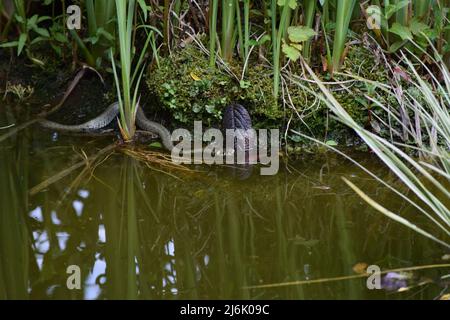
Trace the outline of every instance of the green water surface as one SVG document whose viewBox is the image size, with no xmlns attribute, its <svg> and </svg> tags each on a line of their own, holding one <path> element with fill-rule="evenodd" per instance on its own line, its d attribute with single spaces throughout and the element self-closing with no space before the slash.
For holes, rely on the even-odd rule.
<svg viewBox="0 0 450 320">
<path fill-rule="evenodd" d="M 346 186 L 341 177 L 347 177 L 371 196 L 392 210 L 412 219 L 425 228 L 430 227 L 419 219 L 417 213 L 391 192 L 348 161 L 332 153 L 306 155 L 297 161 L 282 164 L 278 176 L 260 176 L 255 169 L 250 177 L 242 180 L 233 168 L 207 166 L 187 167 L 195 172 L 169 170 L 157 164 L 144 163 L 118 150 L 103 155 L 95 162 L 67 171 L 73 165 L 94 154 L 111 143 L 112 138 L 67 137 L 31 126 L 0 146 L 0 299 L 292 299 L 434 299 L 444 288 L 435 280 L 450 270 L 433 269 L 415 274 L 420 279 L 428 279 L 430 283 L 401 293 L 367 289 L 366 278 L 268 288 L 248 288 L 249 286 L 355 275 L 353 268 L 358 263 L 376 264 L 385 269 L 440 263 L 445 250 L 440 246 L 386 218 L 372 209 Z M 398 180 L 368 153 L 359 153 L 356 158 L 386 181 L 395 185 Z M 77 265 L 81 273 L 81 290 L 69 290 L 67 267 Z M 53 183 L 32 189 L 51 177 L 55 177 Z"/>
</svg>

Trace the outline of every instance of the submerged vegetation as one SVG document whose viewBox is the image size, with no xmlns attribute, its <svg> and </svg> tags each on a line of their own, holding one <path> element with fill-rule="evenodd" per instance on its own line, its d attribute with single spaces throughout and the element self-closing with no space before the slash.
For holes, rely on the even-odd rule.
<svg viewBox="0 0 450 320">
<path fill-rule="evenodd" d="M 70 96 L 78 96 L 78 105 L 89 99 L 91 110 L 80 108 L 68 115 L 75 122 L 103 111 L 104 105 L 118 101 L 120 113 L 117 122 L 104 131 L 113 135 L 114 130 L 120 131 L 120 149 L 114 143 L 111 148 L 128 156 L 119 178 L 121 189 L 107 195 L 112 201 L 120 196 L 120 212 L 111 211 L 105 218 L 105 228 L 121 238 L 119 251 L 127 260 L 117 258 L 114 246 L 102 248 L 105 258 L 130 278 L 109 289 L 113 294 L 125 289 L 129 298 L 136 298 L 138 294 L 135 260 L 147 261 L 141 246 L 144 228 L 151 229 L 148 217 L 141 217 L 135 199 L 144 196 L 138 160 L 150 167 L 152 162 L 166 165 L 158 168 L 173 177 L 167 157 L 134 148 L 139 136 L 136 124 L 138 110 L 143 107 L 147 114 L 173 128 L 183 127 L 192 128 L 193 121 L 200 120 L 208 127 L 220 127 L 225 108 L 232 103 L 242 104 L 250 112 L 254 128 L 276 128 L 282 130 L 283 159 L 301 158 L 305 152 L 333 150 L 351 160 L 412 209 L 406 217 L 398 206 L 389 207 L 364 189 L 364 185 L 344 177 L 346 185 L 379 212 L 447 248 L 450 244 L 450 2 L 446 0 L 205 0 L 199 1 L 169 0 L 87 0 L 65 1 L 0 0 L 0 91 L 1 95 L 0 144 L 17 143 L 17 162 L 12 154 L 3 155 L 0 148 L 0 188 L 13 194 L 2 194 L 0 222 L 2 242 L 14 242 L 20 255 L 18 264 L 0 267 L 0 296 L 23 297 L 29 276 L 27 269 L 13 282 L 3 274 L 14 274 L 28 261 L 31 249 L 22 211 L 28 207 L 29 199 L 53 183 L 28 193 L 27 153 L 19 142 L 29 126 L 58 111 Z M 245 199 L 250 209 L 245 218 L 233 215 L 243 203 L 215 197 L 203 208 L 194 205 L 195 216 L 208 209 L 215 216 L 217 267 L 226 273 L 226 259 L 233 259 L 235 268 L 258 268 L 242 259 L 241 247 L 251 257 L 254 253 L 254 236 L 240 238 L 240 220 L 247 236 L 264 229 L 254 225 L 252 199 Z M 292 242 L 311 248 L 297 232 L 302 219 L 292 214 L 282 218 L 285 210 L 300 209 L 301 205 L 295 201 L 280 188 L 262 193 L 275 202 L 276 214 L 270 230 L 275 233 L 278 257 L 291 273 L 279 269 L 278 280 L 305 280 L 296 273 L 298 268 Z M 158 230 L 158 237 L 166 237 L 163 243 L 180 242 L 185 247 L 179 272 L 185 276 L 183 286 L 194 287 L 197 262 L 188 255 L 191 250 L 202 250 L 203 234 L 191 242 L 185 234 L 174 240 Z M 387 181 L 349 156 L 351 148 L 373 153 L 396 178 Z M 143 202 L 159 226 L 166 217 L 159 216 L 165 191 L 170 188 L 163 179 L 151 201 L 144 197 Z M 333 222 L 345 229 L 343 200 L 337 196 Z M 83 166 L 93 170 L 100 164 L 95 156 L 89 157 L 82 151 L 82 161 L 71 167 L 75 170 Z M 260 279 L 248 272 L 239 277 L 239 287 L 250 286 Z M 238 288 L 227 287 L 226 278 L 219 278 L 223 286 L 217 297 L 230 297 Z M 88 99 L 75 89 L 84 76 Z M 305 297 L 302 289 L 291 289 L 286 297 Z M 92 71 L 105 82 L 102 88 L 88 77 Z M 118 224 L 112 213 L 127 217 L 127 224 Z M 232 229 L 228 240 L 221 232 L 223 224 Z M 285 231 L 282 219 L 296 221 Z M 0 244 L 8 258 L 15 250 Z M 345 234 L 338 245 L 349 246 L 349 238 Z M 26 188 L 20 190 L 14 175 L 19 176 Z M 172 208 L 174 216 L 182 210 L 175 201 Z M 201 295 L 195 289 L 185 297 L 196 298 Z M 5 163 L 15 164 L 14 171 L 8 172 Z M 9 208 L 13 216 L 7 219 L 3 213 Z M 192 216 L 184 212 L 180 219 L 189 220 Z M 254 297 L 253 292 L 245 290 L 244 297 Z M 138 222 L 141 218 L 149 225 L 141 226 Z M 155 297 L 149 290 L 142 295 Z M 35 101 L 50 100 L 38 106 Z M 57 179 L 71 174 L 70 169 Z M 189 193 L 192 199 L 203 196 Z M 314 187 L 327 189 L 320 183 Z"/>
</svg>

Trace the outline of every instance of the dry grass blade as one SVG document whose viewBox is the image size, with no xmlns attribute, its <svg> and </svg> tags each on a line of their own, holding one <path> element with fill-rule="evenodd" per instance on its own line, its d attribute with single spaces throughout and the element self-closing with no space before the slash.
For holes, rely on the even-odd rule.
<svg viewBox="0 0 450 320">
<path fill-rule="evenodd" d="M 368 274 L 359 274 L 355 275 L 345 276 L 308 280 L 296 281 L 280 283 L 276 283 L 261 285 L 243 287 L 243 289 L 262 289 L 283 287 L 290 286 L 295 286 L 315 284 L 332 282 L 364 278 L 368 276 Z M 435 265 L 414 266 L 416 267 L 401 268 L 386 270 L 380 272 L 380 275 L 387 274 L 393 272 L 402 272 L 424 270 L 431 269 L 450 268 L 450 264 L 433 264 Z"/>
<path fill-rule="evenodd" d="M 153 170 L 160 171 L 173 177 L 177 179 L 181 179 L 180 178 L 171 174 L 170 171 L 174 171 L 186 173 L 193 173 L 194 171 L 182 165 L 173 162 L 170 154 L 159 152 L 140 149 L 132 148 L 125 146 L 119 150 L 123 152 L 123 153 L 135 159 L 144 163 Z M 160 168 L 164 169 L 164 171 L 157 169 L 155 165 Z"/>
<path fill-rule="evenodd" d="M 416 232 L 436 242 L 441 244 L 450 250 L 450 244 L 438 239 L 429 233 L 420 228 L 416 225 L 403 218 L 396 214 L 390 211 L 375 201 L 366 194 L 359 188 L 347 179 L 343 177 L 344 182 L 348 185 L 364 200 L 370 205 L 378 211 L 385 215 L 391 219 L 404 225 Z"/>
</svg>

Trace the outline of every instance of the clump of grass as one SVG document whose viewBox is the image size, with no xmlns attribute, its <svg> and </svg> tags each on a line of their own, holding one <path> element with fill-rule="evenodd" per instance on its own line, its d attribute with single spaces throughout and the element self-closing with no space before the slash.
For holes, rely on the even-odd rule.
<svg viewBox="0 0 450 320">
<path fill-rule="evenodd" d="M 140 82 L 145 68 L 142 66 L 147 48 L 154 33 L 150 32 L 147 35 L 147 39 L 135 66 L 133 71 L 133 64 L 135 48 L 134 47 L 134 13 L 136 9 L 136 1 L 132 0 L 124 1 L 120 0 L 116 0 L 117 18 L 117 29 L 119 41 L 120 61 L 121 70 L 120 81 L 114 60 L 113 52 L 111 49 L 111 57 L 120 108 L 120 114 L 119 125 L 122 136 L 125 141 L 131 141 L 135 135 L 136 127 L 135 123 L 137 110 L 139 106 L 139 99 L 138 95 Z"/>
<path fill-rule="evenodd" d="M 443 80 L 441 83 L 428 67 L 417 58 L 419 65 L 427 71 L 431 80 L 427 82 L 421 77 L 413 63 L 404 56 L 404 60 L 408 66 L 411 76 L 410 85 L 418 89 L 422 96 L 423 104 L 419 104 L 416 99 L 407 96 L 400 98 L 398 110 L 384 108 L 395 122 L 409 132 L 417 135 L 418 130 L 425 130 L 429 139 L 428 143 L 415 139 L 419 146 L 409 146 L 390 141 L 362 127 L 350 116 L 333 95 L 305 63 L 305 67 L 320 89 L 321 93 L 316 95 L 323 100 L 338 119 L 343 123 L 354 130 L 358 135 L 383 162 L 416 197 L 416 201 L 399 193 L 394 187 L 387 185 L 392 190 L 413 206 L 445 235 L 445 240 L 441 240 L 438 236 L 422 229 L 413 222 L 406 219 L 377 203 L 356 186 L 347 180 L 344 181 L 373 207 L 390 218 L 443 245 L 450 249 L 450 210 L 448 206 L 450 198 L 448 186 L 450 179 L 450 115 L 448 106 L 450 102 L 450 73 L 444 63 L 437 61 L 436 65 Z M 415 115 L 415 127 L 411 127 L 412 123 L 405 123 L 398 115 L 402 107 Z M 426 156 L 426 161 L 412 156 L 406 149 L 418 151 Z M 383 180 L 375 176 L 381 183 L 386 184 Z M 392 89 L 395 96 L 395 88 Z"/>
</svg>

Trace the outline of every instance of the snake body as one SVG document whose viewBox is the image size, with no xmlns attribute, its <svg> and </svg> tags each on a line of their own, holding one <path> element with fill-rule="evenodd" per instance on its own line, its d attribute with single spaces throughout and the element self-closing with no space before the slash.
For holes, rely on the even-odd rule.
<svg viewBox="0 0 450 320">
<path fill-rule="evenodd" d="M 103 113 L 91 120 L 81 124 L 75 125 L 65 125 L 45 119 L 40 120 L 39 123 L 44 127 L 53 130 L 63 131 L 76 133 L 91 132 L 104 128 L 114 120 L 119 115 L 119 103 L 115 102 L 108 107 Z M 160 124 L 150 120 L 146 117 L 141 107 L 138 107 L 136 118 L 136 124 L 142 129 L 157 134 L 160 138 L 164 147 L 170 151 L 174 148 L 173 144 L 171 140 L 171 135 L 167 128 Z"/>
<path fill-rule="evenodd" d="M 88 132 L 101 129 L 106 126 L 118 115 L 119 111 L 119 105 L 117 101 L 108 107 L 105 111 L 95 118 L 91 120 L 81 124 L 77 125 L 66 125 L 51 121 L 46 119 L 40 120 L 40 124 L 44 127 L 53 130 L 65 131 L 70 132 Z"/>
<path fill-rule="evenodd" d="M 45 119 L 41 119 L 39 122 L 42 126 L 49 129 L 77 133 L 87 133 L 94 132 L 105 127 L 113 121 L 119 115 L 119 103 L 115 102 L 108 107 L 103 113 L 91 120 L 78 125 L 65 125 Z M 170 152 L 174 149 L 174 145 L 171 139 L 171 134 L 167 128 L 156 122 L 149 120 L 140 106 L 138 106 L 136 116 L 136 125 L 145 132 L 157 134 L 160 138 L 163 146 Z M 224 126 L 227 129 L 251 129 L 252 126 L 250 117 L 246 109 L 240 105 L 236 104 L 227 107 L 225 111 Z M 203 148 L 191 150 L 192 153 L 203 153 Z"/>
<path fill-rule="evenodd" d="M 136 123 L 141 129 L 152 132 L 158 134 L 164 147 L 171 152 L 174 147 L 173 143 L 171 139 L 171 134 L 167 128 L 160 124 L 156 122 L 149 120 L 145 115 L 142 108 L 138 107 L 136 117 Z"/>
</svg>

